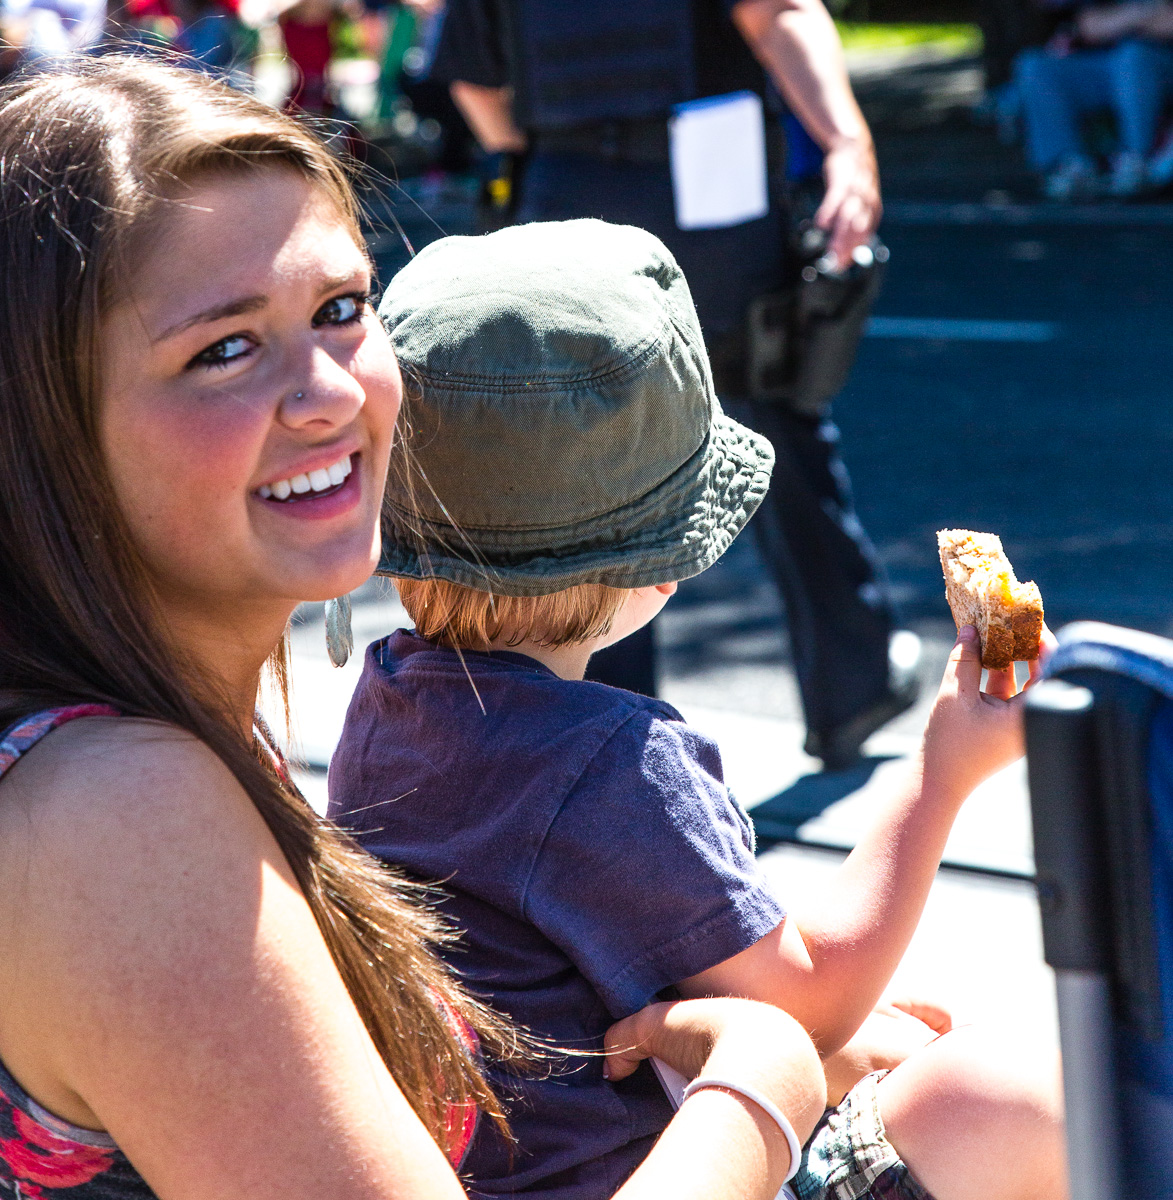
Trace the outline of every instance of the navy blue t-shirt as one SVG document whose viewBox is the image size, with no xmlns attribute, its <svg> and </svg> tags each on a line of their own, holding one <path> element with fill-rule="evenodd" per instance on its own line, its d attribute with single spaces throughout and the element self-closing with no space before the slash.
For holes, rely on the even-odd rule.
<svg viewBox="0 0 1173 1200">
<path fill-rule="evenodd" d="M 598 1050 L 607 1026 L 654 1000 L 661 991 L 746 949 L 783 921 L 784 911 L 766 887 L 753 857 L 751 826 L 724 786 L 718 749 L 667 704 L 597 683 L 562 680 L 536 660 L 511 652 L 459 654 L 402 631 L 370 646 L 329 776 L 330 815 L 374 854 L 421 880 L 443 882 L 443 909 L 464 933 L 447 955 L 470 989 L 523 1025 L 562 1047 Z M 548 1077 L 518 1079 L 495 1071 L 492 1082 L 507 1099 L 517 1146 L 510 1149 L 484 1121 L 462 1166 L 475 1196 L 526 1194 L 550 1200 L 605 1200 L 637 1166 L 671 1117 L 671 1109 L 648 1065 L 616 1086 L 602 1079 L 601 1058 L 576 1056 Z"/>
</svg>

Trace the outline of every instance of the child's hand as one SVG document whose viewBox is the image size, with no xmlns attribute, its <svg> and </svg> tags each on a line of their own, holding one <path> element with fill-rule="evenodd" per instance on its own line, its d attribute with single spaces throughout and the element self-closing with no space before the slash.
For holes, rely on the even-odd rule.
<svg viewBox="0 0 1173 1200">
<path fill-rule="evenodd" d="M 875 1013 L 898 1018 L 902 1013 L 915 1019 L 931 1030 L 933 1036 L 924 1043 L 953 1030 L 953 1021 L 951 1013 L 940 1005 L 913 997 L 894 997 L 876 1007 Z"/>
<path fill-rule="evenodd" d="M 611 1026 L 604 1037 L 604 1075 L 613 1082 L 629 1076 L 643 1059 L 655 1056 L 691 1080 L 701 1074 L 724 1076 L 772 1094 L 779 1087 L 784 1094 L 797 1088 L 800 1095 L 804 1081 L 817 1077 L 818 1113 L 824 1104 L 822 1064 L 808 1034 L 795 1020 L 776 1006 L 739 998 L 715 997 L 652 1004 Z"/>
<path fill-rule="evenodd" d="M 890 1070 L 952 1028 L 952 1020 L 948 1011 L 936 1005 L 902 998 L 879 1004 L 844 1047 L 824 1060 L 829 1105 L 837 1106 L 852 1087 L 868 1074 L 878 1070 Z"/>
<path fill-rule="evenodd" d="M 662 1059 L 690 1080 L 698 1075 L 720 1042 L 725 1053 L 754 1048 L 751 1052 L 756 1055 L 761 1044 L 775 1041 L 778 1035 L 774 1025 L 796 1025 L 791 1018 L 774 1007 L 743 999 L 709 998 L 695 1000 L 654 1003 L 611 1026 L 605 1035 L 604 1044 L 607 1057 L 603 1072 L 610 1080 L 619 1080 L 631 1074 L 642 1060 L 653 1056 Z"/>
<path fill-rule="evenodd" d="M 960 804 L 979 784 L 1024 754 L 1022 726 L 1022 697 L 1017 692 L 1013 665 L 1002 671 L 989 670 L 986 691 L 981 690 L 980 642 L 975 628 L 967 625 L 958 634 L 925 732 L 922 751 L 924 781 L 942 790 Z M 1031 663 L 1027 688 L 1041 676 L 1043 658 L 1056 646 L 1054 637 L 1044 625 L 1040 657 Z"/>
</svg>

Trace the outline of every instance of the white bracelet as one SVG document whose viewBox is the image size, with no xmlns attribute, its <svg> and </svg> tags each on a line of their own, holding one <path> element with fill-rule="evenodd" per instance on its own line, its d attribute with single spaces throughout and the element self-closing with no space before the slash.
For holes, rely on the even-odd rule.
<svg viewBox="0 0 1173 1200">
<path fill-rule="evenodd" d="M 741 1095 L 761 1108 L 776 1124 L 787 1141 L 790 1152 L 790 1166 L 783 1182 L 789 1182 L 798 1172 L 801 1160 L 801 1144 L 790 1122 L 776 1105 L 759 1091 L 742 1084 L 711 1076 L 697 1077 L 684 1089 L 682 1103 L 699 1090 L 706 1088 L 723 1088 Z"/>
</svg>

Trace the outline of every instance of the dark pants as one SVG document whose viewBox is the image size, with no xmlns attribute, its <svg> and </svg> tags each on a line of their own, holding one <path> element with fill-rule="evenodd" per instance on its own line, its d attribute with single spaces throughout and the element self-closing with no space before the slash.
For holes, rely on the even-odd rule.
<svg viewBox="0 0 1173 1200">
<path fill-rule="evenodd" d="M 881 699 L 887 691 L 887 644 L 893 618 L 886 585 L 869 542 L 853 511 L 847 474 L 838 453 L 838 432 L 831 423 L 808 420 L 773 405 L 730 403 L 731 413 L 767 436 L 776 449 L 776 464 L 769 494 L 752 522 L 764 557 L 786 603 L 796 670 L 808 728 L 826 734 Z M 668 167 L 539 152 L 528 163 L 520 198 L 518 221 L 591 217 L 641 226 L 661 238 L 677 258 L 688 280 L 705 335 L 711 344 L 726 338 L 740 326 L 749 298 L 778 286 L 783 269 L 785 218 L 781 212 L 727 229 L 682 232 L 676 228 Z M 587 677 L 655 695 L 655 642 L 650 627 L 593 657 Z"/>
<path fill-rule="evenodd" d="M 774 444 L 776 461 L 768 495 L 751 522 L 762 555 L 782 595 L 786 608 L 794 664 L 808 729 L 827 734 L 885 697 L 888 689 L 888 641 L 894 619 L 885 578 L 867 536 L 854 511 L 849 478 L 839 454 L 839 431 L 829 419 L 821 422 L 793 414 L 775 405 L 729 405 L 732 415 L 747 422 Z"/>
</svg>

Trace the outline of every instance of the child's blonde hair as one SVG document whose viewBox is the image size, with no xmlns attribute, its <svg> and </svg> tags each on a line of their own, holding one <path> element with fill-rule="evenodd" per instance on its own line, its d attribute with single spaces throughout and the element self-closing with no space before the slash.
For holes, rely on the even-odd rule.
<svg viewBox="0 0 1173 1200">
<path fill-rule="evenodd" d="M 531 597 L 502 596 L 436 578 L 420 580 L 400 577 L 394 580 L 403 604 L 421 637 L 447 646 L 464 649 L 487 649 L 492 641 L 503 638 L 510 647 L 527 640 L 549 648 L 583 643 L 607 633 L 631 590 L 594 583 L 580 584 L 545 596 Z"/>
</svg>

